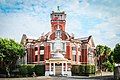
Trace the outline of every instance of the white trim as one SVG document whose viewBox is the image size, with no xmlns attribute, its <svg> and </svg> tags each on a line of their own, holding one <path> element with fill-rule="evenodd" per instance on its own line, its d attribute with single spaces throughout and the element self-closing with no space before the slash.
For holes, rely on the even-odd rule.
<svg viewBox="0 0 120 80">
<path fill-rule="evenodd" d="M 66 54 L 66 52 L 61 53 L 64 54 Z"/>
<path fill-rule="evenodd" d="M 65 64 L 65 70 L 67 74 L 67 61 Z"/>
<path fill-rule="evenodd" d="M 45 71 L 45 76 L 49 76 L 49 71 Z"/>
<path fill-rule="evenodd" d="M 72 72 L 71 74 L 71 71 L 67 71 L 66 75 L 67 73 L 67 76 L 71 76 Z"/>
<path fill-rule="evenodd" d="M 42 46 L 44 46 L 44 44 L 39 45 Z"/>
<path fill-rule="evenodd" d="M 27 64 L 27 53 L 26 51 L 24 58 L 25 64 Z"/>
<path fill-rule="evenodd" d="M 62 75 L 64 75 L 64 66 L 62 62 Z"/>
<path fill-rule="evenodd" d="M 44 50 L 40 50 L 40 55 L 43 54 L 44 54 Z"/>
<path fill-rule="evenodd" d="M 74 50 L 72 50 L 72 55 L 76 55 L 76 51 Z"/>
<path fill-rule="evenodd" d="M 35 55 L 38 55 L 38 51 L 35 51 Z"/>
<path fill-rule="evenodd" d="M 46 42 L 50 43 L 54 43 L 55 41 L 56 40 L 53 40 L 49 41 Z M 71 41 L 61 40 L 61 42 L 66 43 L 66 42 L 70 42 Z"/>
<path fill-rule="evenodd" d="M 53 63 L 53 73 L 55 76 L 55 63 Z"/>
<path fill-rule="evenodd" d="M 66 52 L 66 43 L 64 42 L 62 42 L 62 49 L 63 51 L 63 46 L 64 46 L 64 52 Z M 64 44 L 64 45 L 63 45 L 63 44 Z"/>
<path fill-rule="evenodd" d="M 52 75 L 51 72 L 51 61 L 49 64 L 49 74 Z"/>
</svg>

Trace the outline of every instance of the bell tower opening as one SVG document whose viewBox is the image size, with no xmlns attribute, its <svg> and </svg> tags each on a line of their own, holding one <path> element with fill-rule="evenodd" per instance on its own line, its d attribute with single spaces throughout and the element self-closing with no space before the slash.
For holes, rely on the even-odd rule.
<svg viewBox="0 0 120 80">
<path fill-rule="evenodd" d="M 57 29 L 59 25 L 59 29 L 65 31 L 65 25 L 66 21 L 65 18 L 66 20 L 66 15 L 64 11 L 62 12 L 61 13 L 58 5 L 58 11 L 56 12 L 52 11 L 51 16 L 51 31 L 53 32 L 57 30 Z"/>
</svg>

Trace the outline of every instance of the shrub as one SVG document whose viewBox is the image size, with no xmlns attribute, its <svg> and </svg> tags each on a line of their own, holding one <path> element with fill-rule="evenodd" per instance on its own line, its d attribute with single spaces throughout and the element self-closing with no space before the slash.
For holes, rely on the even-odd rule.
<svg viewBox="0 0 120 80">
<path fill-rule="evenodd" d="M 28 76 L 32 76 L 34 71 L 35 71 L 34 68 L 35 65 L 32 64 L 30 65 L 31 64 L 27 65 L 27 72 Z"/>
<path fill-rule="evenodd" d="M 26 77 L 28 72 L 27 67 L 27 65 L 21 65 L 19 68 L 19 74 L 24 77 Z"/>
<path fill-rule="evenodd" d="M 45 65 L 35 65 L 34 69 L 37 76 L 44 76 L 45 74 Z"/>
<path fill-rule="evenodd" d="M 108 71 L 113 72 L 114 70 L 114 64 L 113 64 L 108 61 L 106 62 L 103 63 L 103 64 Z"/>
<path fill-rule="evenodd" d="M 84 75 L 86 68 L 86 66 L 84 65 L 80 65 L 79 68 L 79 75 Z"/>
<path fill-rule="evenodd" d="M 7 72 L 6 72 L 5 68 L 0 68 L 0 74 L 7 74 Z"/>
<path fill-rule="evenodd" d="M 72 70 L 72 75 L 78 75 L 79 73 L 79 65 L 72 65 L 71 72 Z"/>
<path fill-rule="evenodd" d="M 45 65 L 38 65 L 29 64 L 25 65 L 20 65 L 19 68 L 19 75 L 21 75 L 23 77 L 29 76 L 33 76 L 33 73 L 34 71 L 37 76 L 44 76 L 45 72 Z"/>
<path fill-rule="evenodd" d="M 91 74 L 92 70 L 92 69 L 91 65 L 85 65 L 85 74 Z"/>
<path fill-rule="evenodd" d="M 0 68 L 0 78 L 6 77 L 7 75 L 6 76 L 7 73 L 5 69 L 6 68 Z"/>
<path fill-rule="evenodd" d="M 91 74 L 95 74 L 96 69 L 95 65 L 91 65 Z"/>
<path fill-rule="evenodd" d="M 84 75 L 95 74 L 95 65 L 91 65 L 84 64 L 80 65 L 72 65 L 72 70 L 71 68 L 72 74 L 73 75 Z"/>
</svg>

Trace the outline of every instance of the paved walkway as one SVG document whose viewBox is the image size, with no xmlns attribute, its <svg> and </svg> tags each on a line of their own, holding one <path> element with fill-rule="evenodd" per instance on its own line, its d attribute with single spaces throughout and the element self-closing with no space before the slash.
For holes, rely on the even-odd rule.
<svg viewBox="0 0 120 80">
<path fill-rule="evenodd" d="M 112 76 L 107 76 L 97 77 L 99 76 L 95 77 L 91 77 L 81 76 L 67 77 L 56 77 L 58 76 L 53 77 L 47 76 L 49 77 L 36 77 L 32 78 L 34 77 L 24 78 L 0 78 L 0 80 L 114 80 Z"/>
<path fill-rule="evenodd" d="M 0 78 L 0 80 L 51 80 L 51 77 L 49 76 L 42 76 L 38 77 L 31 77 L 19 78 Z"/>
<path fill-rule="evenodd" d="M 18 78 L 0 78 L 0 80 L 114 80 L 113 77 L 113 73 L 109 72 L 102 72 L 102 77 L 101 74 L 97 74 L 89 77 L 87 76 L 75 76 L 67 77 L 53 76 L 44 76 L 36 77 L 32 77 Z"/>
<path fill-rule="evenodd" d="M 102 72 L 102 75 L 101 73 L 94 75 L 97 76 L 105 76 L 114 75 L 114 73 L 112 72 Z"/>
</svg>

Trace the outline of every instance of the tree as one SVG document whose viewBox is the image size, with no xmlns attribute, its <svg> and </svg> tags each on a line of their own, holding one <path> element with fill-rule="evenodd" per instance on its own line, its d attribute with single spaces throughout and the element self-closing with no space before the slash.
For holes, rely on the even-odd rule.
<svg viewBox="0 0 120 80">
<path fill-rule="evenodd" d="M 10 39 L 6 39 L 0 38 L 0 62 L 2 62 L 4 67 L 5 67 L 8 77 L 10 77 L 10 67 L 16 64 L 16 62 L 20 56 L 21 57 L 24 56 L 25 52 L 24 51 L 24 47 L 23 49 L 22 45 L 19 44 L 14 41 L 15 40 Z"/>
<path fill-rule="evenodd" d="M 97 60 L 98 64 L 97 64 L 99 68 L 100 69 L 104 69 L 104 70 L 108 69 L 109 70 L 108 68 L 111 68 L 109 67 L 113 65 L 112 53 L 113 54 L 111 51 L 111 47 L 110 49 L 109 47 L 105 45 L 106 46 L 100 45 L 99 44 L 96 48 L 96 56 L 98 59 L 97 58 L 98 62 Z M 112 70 L 111 69 L 111 71 L 112 71 Z"/>
<path fill-rule="evenodd" d="M 100 45 L 97 45 L 96 50 L 97 63 L 98 68 L 101 70 L 102 61 L 101 57 L 102 58 L 101 56 L 104 52 L 104 46 Z"/>
<path fill-rule="evenodd" d="M 97 45 L 96 50 L 96 55 L 97 57 L 103 54 L 104 52 L 104 46 L 100 45 Z"/>
<path fill-rule="evenodd" d="M 109 56 L 111 52 L 111 48 L 107 47 L 109 46 L 104 46 L 104 55 L 106 55 L 108 57 Z"/>
<path fill-rule="evenodd" d="M 120 44 L 119 43 L 117 44 L 116 45 L 114 49 L 114 51 L 113 58 L 115 63 L 120 63 Z"/>
<path fill-rule="evenodd" d="M 112 64 L 114 63 L 113 56 L 114 52 L 112 50 L 110 54 L 108 57 L 109 62 Z"/>
</svg>

